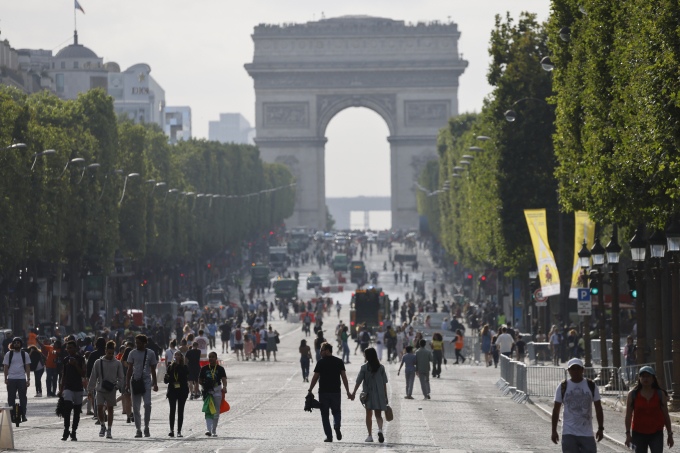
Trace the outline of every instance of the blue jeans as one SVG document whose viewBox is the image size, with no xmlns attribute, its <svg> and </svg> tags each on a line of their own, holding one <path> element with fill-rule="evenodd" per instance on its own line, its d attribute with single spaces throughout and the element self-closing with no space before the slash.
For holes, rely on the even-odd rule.
<svg viewBox="0 0 680 453">
<path fill-rule="evenodd" d="M 310 366 L 310 362 L 309 357 L 305 356 L 302 356 L 300 360 L 302 371 L 302 373 L 303 379 L 307 379 L 309 375 Z"/>
<path fill-rule="evenodd" d="M 332 439 L 333 434 L 329 419 L 329 409 L 333 416 L 334 423 L 333 426 L 338 429 L 341 427 L 341 393 L 319 393 L 319 402 L 321 405 L 321 414 L 323 427 L 327 438 Z"/>
<path fill-rule="evenodd" d="M 350 349 L 347 342 L 342 342 L 342 350 L 343 348 L 342 358 L 343 362 L 348 363 L 349 363 L 350 351 Z M 346 360 L 345 358 L 346 356 Z"/>
<path fill-rule="evenodd" d="M 47 396 L 56 396 L 57 381 L 58 375 L 56 368 L 46 368 L 46 378 Z"/>
</svg>

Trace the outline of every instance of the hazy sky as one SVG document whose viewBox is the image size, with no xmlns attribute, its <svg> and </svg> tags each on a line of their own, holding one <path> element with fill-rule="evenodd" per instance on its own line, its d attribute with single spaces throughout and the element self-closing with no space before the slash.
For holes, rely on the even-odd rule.
<svg viewBox="0 0 680 453">
<path fill-rule="evenodd" d="M 450 19 L 457 23 L 460 33 L 459 50 L 470 64 L 459 80 L 459 112 L 480 111 L 483 98 L 492 90 L 485 80 L 489 60 L 487 48 L 495 14 L 504 14 L 507 10 L 516 18 L 521 11 L 537 12 L 539 20 L 547 19 L 550 6 L 549 0 L 480 0 L 476 1 L 446 0 L 244 0 L 78 0 L 86 14 L 77 11 L 79 41 L 105 60 L 118 62 L 123 70 L 134 64 L 143 62 L 150 65 L 152 75 L 166 91 L 166 105 L 188 105 L 192 109 L 194 137 L 207 137 L 209 120 L 218 120 L 221 112 L 240 112 L 254 125 L 254 85 L 242 65 L 252 60 L 253 50 L 251 35 L 254 26 L 261 23 L 305 22 L 320 19 L 322 11 L 326 18 L 347 15 L 371 15 L 412 22 Z M 371 110 L 351 107 L 337 115 L 327 129 L 326 178 L 326 196 L 386 195 L 390 194 L 388 130 L 383 120 Z M 0 38 L 9 40 L 12 47 L 51 49 L 55 52 L 72 42 L 74 0 L 5 0 L 0 3 Z M 348 176 L 360 169 L 368 169 L 374 176 L 360 186 L 347 184 Z"/>
</svg>

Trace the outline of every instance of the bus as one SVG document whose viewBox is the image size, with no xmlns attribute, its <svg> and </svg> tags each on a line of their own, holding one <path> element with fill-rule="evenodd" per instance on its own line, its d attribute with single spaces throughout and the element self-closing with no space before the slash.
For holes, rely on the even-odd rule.
<svg viewBox="0 0 680 453">
<path fill-rule="evenodd" d="M 282 301 L 287 302 L 296 301 L 298 293 L 298 281 L 294 279 L 284 278 L 279 278 L 274 281 L 273 285 L 275 293 L 275 298 L 276 302 Z"/>
<path fill-rule="evenodd" d="M 333 270 L 336 271 L 341 271 L 346 272 L 348 269 L 348 259 L 346 254 L 337 254 L 334 256 L 333 263 Z"/>
<path fill-rule="evenodd" d="M 366 271 L 365 269 L 365 265 L 363 261 L 352 261 L 350 264 L 350 281 L 353 283 L 366 283 L 367 279 Z"/>
<path fill-rule="evenodd" d="M 389 297 L 383 292 L 381 288 L 369 287 L 368 289 L 355 291 L 352 295 L 350 309 L 350 333 L 353 339 L 357 337 L 357 326 L 365 323 L 367 328 L 371 333 L 375 330 L 390 318 L 390 311 L 391 309 Z"/>
</svg>

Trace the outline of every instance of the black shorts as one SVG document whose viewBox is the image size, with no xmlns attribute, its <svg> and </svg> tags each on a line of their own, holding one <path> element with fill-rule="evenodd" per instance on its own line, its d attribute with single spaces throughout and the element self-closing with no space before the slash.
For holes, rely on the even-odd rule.
<svg viewBox="0 0 680 453">
<path fill-rule="evenodd" d="M 243 350 L 243 344 L 235 344 L 233 348 L 235 350 Z"/>
<path fill-rule="evenodd" d="M 362 352 L 363 352 L 368 348 L 369 344 L 367 343 L 360 343 L 360 347 Z"/>
</svg>

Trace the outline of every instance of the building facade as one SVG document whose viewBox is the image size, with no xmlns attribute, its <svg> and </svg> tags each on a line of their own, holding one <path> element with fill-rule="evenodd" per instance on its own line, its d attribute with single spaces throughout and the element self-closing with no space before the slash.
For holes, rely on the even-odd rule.
<svg viewBox="0 0 680 453">
<path fill-rule="evenodd" d="M 190 139 L 192 135 L 191 128 L 191 108 L 187 106 L 167 106 L 165 112 L 165 132 L 168 137 L 170 143 L 174 144 L 181 140 L 186 140 Z"/>
<path fill-rule="evenodd" d="M 149 65 L 144 63 L 136 64 L 121 72 L 118 64 L 111 62 L 106 65 L 108 73 L 108 94 L 114 98 L 114 107 L 117 115 L 126 114 L 134 123 L 147 122 L 152 122 L 157 124 L 165 131 L 165 92 L 162 88 L 150 75 L 151 69 Z"/>
<path fill-rule="evenodd" d="M 253 140 L 255 133 L 255 129 L 251 127 L 250 123 L 239 113 L 221 113 L 219 121 L 209 121 L 209 140 L 223 143 L 254 144 Z"/>
<path fill-rule="evenodd" d="M 102 88 L 106 93 L 114 98 L 114 107 L 117 114 L 125 114 L 135 122 L 154 122 L 165 131 L 165 91 L 150 74 L 151 69 L 149 65 L 144 63 L 136 64 L 121 72 L 119 65 L 114 62 L 105 63 L 96 53 L 78 42 L 78 34 L 74 31 L 74 42 L 52 56 L 52 51 L 39 49 L 13 49 L 7 40 L 0 42 L 0 84 L 14 86 L 30 94 L 46 89 L 65 100 L 75 100 L 79 94 L 97 88 Z M 189 118 L 189 137 L 191 132 Z"/>
</svg>

